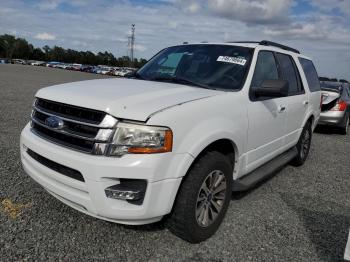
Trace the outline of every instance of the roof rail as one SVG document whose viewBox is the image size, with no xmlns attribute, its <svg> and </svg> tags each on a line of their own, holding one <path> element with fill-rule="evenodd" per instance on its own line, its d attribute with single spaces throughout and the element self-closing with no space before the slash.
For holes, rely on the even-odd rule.
<svg viewBox="0 0 350 262">
<path fill-rule="evenodd" d="M 267 46 L 272 46 L 280 48 L 284 50 L 285 50 L 300 54 L 300 51 L 296 49 L 274 42 L 266 40 L 261 40 L 263 41 L 231 41 L 226 43 L 238 43 L 245 44 L 243 43 L 252 44 L 257 44 Z"/>
<path fill-rule="evenodd" d="M 229 41 L 226 43 L 241 43 L 244 44 L 242 43 L 253 44 L 258 44 L 261 42 L 257 41 Z"/>
<path fill-rule="evenodd" d="M 284 50 L 290 51 L 296 53 L 300 54 L 300 50 L 299 52 L 298 50 L 281 44 L 270 41 L 264 40 L 260 42 L 259 45 L 270 46 L 272 46 L 280 48 Z"/>
</svg>

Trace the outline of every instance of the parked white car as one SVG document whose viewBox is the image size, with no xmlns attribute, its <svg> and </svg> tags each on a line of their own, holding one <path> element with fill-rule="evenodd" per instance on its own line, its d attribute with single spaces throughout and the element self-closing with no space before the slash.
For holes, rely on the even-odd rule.
<svg viewBox="0 0 350 262">
<path fill-rule="evenodd" d="M 232 191 L 242 191 L 251 188 L 280 167 L 290 162 L 295 165 L 302 165 L 308 156 L 313 130 L 319 120 L 321 95 L 317 72 L 311 60 L 294 49 L 267 41 L 257 43 L 190 44 L 165 48 L 129 79 L 108 79 L 77 82 L 48 87 L 37 91 L 31 121 L 21 133 L 21 156 L 24 170 L 51 194 L 66 204 L 88 215 L 113 222 L 136 225 L 156 222 L 166 216 L 168 228 L 178 236 L 192 243 L 203 241 L 215 233 L 223 219 L 230 201 Z"/>
<path fill-rule="evenodd" d="M 45 62 L 43 61 L 33 61 L 29 64 L 35 66 L 41 66 L 45 65 Z"/>
<path fill-rule="evenodd" d="M 101 74 L 105 75 L 111 71 L 111 68 L 109 67 L 103 67 L 99 68 L 96 72 L 99 74 Z"/>
</svg>

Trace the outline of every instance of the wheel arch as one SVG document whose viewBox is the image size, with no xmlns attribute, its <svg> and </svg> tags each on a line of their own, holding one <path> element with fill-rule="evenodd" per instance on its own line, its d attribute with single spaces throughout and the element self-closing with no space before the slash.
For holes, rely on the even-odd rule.
<svg viewBox="0 0 350 262">
<path fill-rule="evenodd" d="M 193 152 L 190 154 L 194 157 L 192 162 L 186 171 L 185 176 L 186 178 L 186 176 L 198 159 L 199 159 L 205 154 L 209 152 L 216 151 L 217 151 L 227 156 L 232 164 L 233 168 L 235 167 L 235 164 L 238 158 L 238 147 L 237 145 L 232 139 L 228 138 L 219 138 L 209 142 L 204 146 L 202 148 L 198 148 Z"/>
<path fill-rule="evenodd" d="M 314 113 L 310 112 L 310 114 L 308 114 L 305 118 L 305 119 L 301 128 L 302 128 L 307 124 L 305 123 L 310 122 L 311 124 L 312 129 L 313 131 L 316 126 L 315 119 L 316 119 Z"/>
</svg>

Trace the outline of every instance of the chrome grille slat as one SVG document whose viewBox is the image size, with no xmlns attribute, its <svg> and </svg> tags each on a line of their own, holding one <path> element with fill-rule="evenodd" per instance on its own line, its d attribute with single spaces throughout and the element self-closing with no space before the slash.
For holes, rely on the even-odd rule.
<svg viewBox="0 0 350 262">
<path fill-rule="evenodd" d="M 103 128 L 109 128 L 107 127 L 102 127 L 98 124 L 94 124 L 83 122 L 68 118 L 63 117 L 56 114 L 53 114 L 48 112 L 41 109 L 36 106 L 33 106 L 33 109 L 41 113 L 45 114 L 49 116 L 59 116 L 62 120 L 78 124 L 94 127 Z"/>
<path fill-rule="evenodd" d="M 64 129 L 60 130 L 54 129 L 47 126 L 43 123 L 40 122 L 42 121 L 39 121 L 33 117 L 32 116 L 32 121 L 39 125 L 52 131 L 60 133 L 66 135 L 74 137 L 91 141 L 95 141 L 95 138 L 93 138 L 82 136 L 72 133 L 65 131 Z"/>
<path fill-rule="evenodd" d="M 95 145 L 109 142 L 114 133 L 115 127 L 118 121 L 108 114 L 104 113 L 103 117 L 99 123 L 92 123 L 88 119 L 85 123 L 86 119 L 96 118 L 96 116 L 88 116 L 89 113 L 94 114 L 94 110 L 74 106 L 74 119 L 71 118 L 52 111 L 49 112 L 45 109 L 37 107 L 40 102 L 39 98 L 34 104 L 31 116 L 33 133 L 53 143 L 81 152 L 95 154 Z M 67 115 L 71 112 L 69 110 L 72 106 L 55 102 L 44 100 L 45 106 L 50 109 L 54 109 L 58 108 L 58 111 L 63 112 Z M 51 117 L 59 118 L 58 121 L 64 122 L 58 127 L 49 125 L 49 123 L 52 119 L 48 122 L 46 120 Z M 77 119 L 76 115 L 81 115 L 85 117 L 84 119 Z M 99 117 L 101 115 L 101 111 L 96 111 Z M 77 112 L 78 109 L 84 112 Z M 52 107 L 50 103 L 55 103 Z"/>
<path fill-rule="evenodd" d="M 74 144 L 67 142 L 61 140 L 63 139 L 58 139 L 54 137 L 50 134 L 45 134 L 48 132 L 42 132 L 44 131 L 48 131 L 52 132 L 52 131 L 48 129 L 44 128 L 41 130 L 35 126 L 37 124 L 33 123 L 32 124 L 32 132 L 38 136 L 50 142 L 67 148 L 72 149 L 76 151 L 87 153 L 92 153 L 92 150 L 93 146 L 90 147 L 89 148 L 85 147 L 85 148 L 79 143 L 78 145 L 74 145 Z M 89 142 L 93 145 L 94 145 L 94 142 L 92 141 L 87 141 L 85 142 Z M 60 135 L 62 135 L 62 134 L 54 132 L 53 133 Z M 68 138 L 72 138 L 74 137 L 70 137 Z M 38 127 L 42 128 L 41 126 Z"/>
</svg>

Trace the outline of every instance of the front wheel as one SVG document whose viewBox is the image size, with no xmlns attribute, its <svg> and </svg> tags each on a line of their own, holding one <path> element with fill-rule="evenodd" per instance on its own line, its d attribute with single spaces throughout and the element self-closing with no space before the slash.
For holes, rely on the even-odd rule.
<svg viewBox="0 0 350 262">
<path fill-rule="evenodd" d="M 298 142 L 296 146 L 298 152 L 296 157 L 292 160 L 291 164 L 295 166 L 299 166 L 303 165 L 307 158 L 310 150 L 311 144 L 312 134 L 312 130 L 311 123 L 307 122 L 303 129 L 300 137 Z"/>
<path fill-rule="evenodd" d="M 211 236 L 216 232 L 222 221 L 227 210 L 229 204 L 232 191 L 232 178 L 233 168 L 228 158 L 224 155 L 218 152 L 208 152 L 197 161 L 186 176 L 179 190 L 177 198 L 172 212 L 167 222 L 169 230 L 176 235 L 181 238 L 192 243 L 197 243 L 205 240 Z"/>
</svg>

